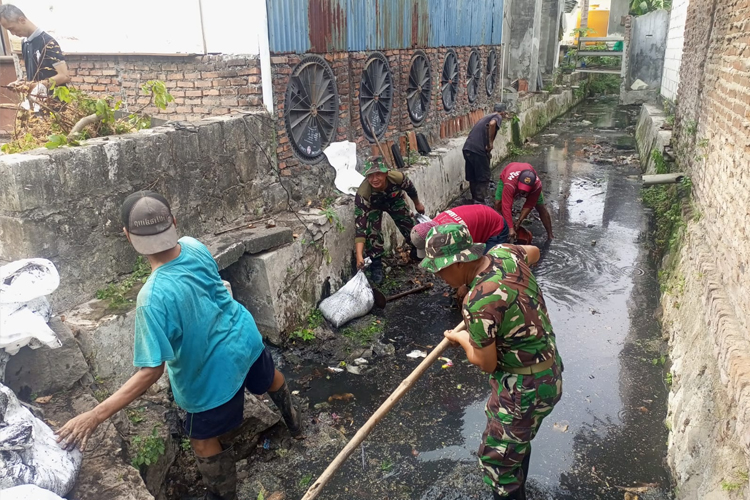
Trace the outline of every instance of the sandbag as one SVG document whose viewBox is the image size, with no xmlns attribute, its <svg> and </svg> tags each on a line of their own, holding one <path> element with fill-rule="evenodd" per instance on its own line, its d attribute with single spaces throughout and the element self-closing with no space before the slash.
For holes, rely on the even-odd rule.
<svg viewBox="0 0 750 500">
<path fill-rule="evenodd" d="M 0 491 L 0 498 L 5 499 L 6 489 L 27 484 L 35 485 L 63 497 L 73 488 L 81 464 L 82 454 L 76 449 L 69 451 L 63 450 L 56 441 L 53 431 L 45 423 L 33 416 L 29 410 L 21 405 L 13 392 L 0 383 Z"/>
<path fill-rule="evenodd" d="M 320 303 L 319 308 L 324 317 L 337 328 L 356 318 L 361 317 L 369 313 L 374 305 L 374 297 L 373 292 L 363 271 L 361 269 L 352 279 L 336 292 Z"/>
<path fill-rule="evenodd" d="M 59 275 L 53 263 L 45 259 L 22 259 L 0 267 L 0 348 L 12 355 L 25 345 L 35 349 L 44 344 L 52 348 L 60 347 L 61 343 L 47 324 L 51 316 L 51 307 L 45 296 L 56 290 L 59 285 Z"/>
<path fill-rule="evenodd" d="M 0 497 L 3 500 L 64 500 L 63 498 L 49 491 L 34 485 L 23 485 L 4 490 L 0 493 Z"/>
</svg>

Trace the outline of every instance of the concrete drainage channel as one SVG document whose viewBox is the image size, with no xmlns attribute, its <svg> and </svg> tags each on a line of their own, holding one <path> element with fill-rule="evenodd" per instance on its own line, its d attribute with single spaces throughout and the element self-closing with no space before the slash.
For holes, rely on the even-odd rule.
<svg viewBox="0 0 750 500">
<path fill-rule="evenodd" d="M 231 282 L 236 297 L 250 309 L 271 344 L 282 345 L 293 326 L 305 321 L 323 296 L 338 287 L 350 276 L 353 233 L 353 201 L 345 196 L 332 205 L 336 217 L 314 210 L 274 215 L 275 227 L 227 233 L 206 242 L 219 262 L 224 278 Z M 63 348 L 52 353 L 45 350 L 25 351 L 12 359 L 7 371 L 9 386 L 55 427 L 107 397 L 132 374 L 132 339 L 134 312 L 126 305 L 113 308 L 108 301 L 95 299 L 59 314 L 53 325 L 63 342 Z M 92 438 L 78 482 L 70 498 L 97 498 L 172 499 L 201 487 L 179 425 L 180 414 L 172 401 L 166 376 L 142 398 L 99 428 Z M 379 401 L 407 365 L 399 360 L 393 373 L 373 377 L 374 386 L 360 386 L 327 395 L 306 409 L 312 436 L 301 445 L 286 441 L 283 426 L 276 426 L 279 417 L 258 399 L 247 397 L 245 426 L 238 446 L 244 498 L 256 498 L 262 490 L 269 494 L 289 488 L 287 477 L 264 466 L 263 461 L 277 458 L 301 474 L 290 492 L 302 489 L 323 462 L 341 448 L 352 428 Z M 298 391 L 310 384 L 311 390 L 330 391 L 325 384 L 313 390 L 314 380 L 328 380 L 322 362 L 360 358 L 389 360 L 408 338 L 405 334 L 392 339 L 391 326 L 397 324 L 389 314 L 378 317 L 369 316 L 337 333 L 315 324 L 315 336 L 325 341 L 310 346 L 290 345 L 275 354 L 278 362 L 291 376 Z M 408 170 L 430 215 L 445 208 L 464 190 L 463 138 L 455 138 L 435 148 L 433 153 Z M 519 100 L 519 128 L 523 137 L 534 135 L 577 103 L 583 95 L 575 88 L 565 88 L 556 93 L 529 94 Z M 378 469 L 383 476 L 398 477 L 397 457 L 413 453 L 402 446 L 398 454 L 384 460 L 389 450 L 365 452 L 366 470 Z M 424 283 L 427 276 L 415 276 L 395 258 L 391 263 L 391 293 L 409 289 L 415 282 Z M 498 136 L 493 161 L 499 164 L 507 154 L 512 127 L 504 127 Z M 348 404 L 356 392 L 356 412 L 315 411 L 314 404 Z M 391 249 L 397 248 L 400 237 L 389 222 L 387 230 Z M 423 294 L 403 299 L 400 303 L 415 306 L 425 299 Z M 478 384 L 473 396 L 482 397 L 481 377 L 466 376 Z M 447 319 L 453 313 L 439 305 L 434 313 Z M 440 298 L 447 290 L 438 286 L 427 294 Z M 23 372 L 22 366 L 35 366 L 35 377 Z M 437 480 L 442 473 L 436 470 L 423 476 Z M 43 403 L 33 403 L 40 396 L 53 396 Z M 139 287 L 135 285 L 127 297 L 134 298 Z M 415 432 L 404 441 L 417 440 Z M 363 388 L 371 402 L 366 404 Z M 131 464 L 138 464 L 141 475 Z"/>
</svg>

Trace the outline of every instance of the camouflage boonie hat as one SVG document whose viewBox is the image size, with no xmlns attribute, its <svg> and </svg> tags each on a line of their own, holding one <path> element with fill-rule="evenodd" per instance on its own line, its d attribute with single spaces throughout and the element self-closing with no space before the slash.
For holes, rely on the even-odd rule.
<svg viewBox="0 0 750 500">
<path fill-rule="evenodd" d="M 377 156 L 368 158 L 365 162 L 365 169 L 363 175 L 366 177 L 371 174 L 376 173 L 388 173 L 389 169 L 385 166 L 383 162 L 382 157 Z"/>
<path fill-rule="evenodd" d="M 427 236 L 425 248 L 426 257 L 419 266 L 435 273 L 453 264 L 461 262 L 469 262 L 477 260 L 483 256 L 485 245 L 474 243 L 467 227 L 461 224 L 448 224 L 432 228 Z"/>
</svg>

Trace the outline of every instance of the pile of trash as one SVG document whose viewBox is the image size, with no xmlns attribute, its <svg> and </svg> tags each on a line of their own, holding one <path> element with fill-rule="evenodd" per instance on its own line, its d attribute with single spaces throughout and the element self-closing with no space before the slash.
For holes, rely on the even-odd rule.
<svg viewBox="0 0 750 500">
<path fill-rule="evenodd" d="M 66 494 L 72 489 L 81 465 L 82 456 L 78 450 L 66 451 L 57 444 L 53 430 L 21 404 L 12 390 L 0 383 L 0 497 L 4 500 L 35 500 L 56 499 Z M 52 310 L 46 297 L 59 286 L 59 275 L 53 263 L 44 259 L 24 259 L 0 267 L 0 382 L 4 381 L 5 368 L 8 358 L 16 353 L 23 347 L 38 348 L 44 345 L 53 348 L 61 347 L 61 342 L 48 325 Z"/>
</svg>

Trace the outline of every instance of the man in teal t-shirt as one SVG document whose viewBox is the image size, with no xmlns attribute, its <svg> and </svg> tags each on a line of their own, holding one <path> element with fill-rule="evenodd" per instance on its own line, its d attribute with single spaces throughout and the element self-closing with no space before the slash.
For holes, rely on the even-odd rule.
<svg viewBox="0 0 750 500">
<path fill-rule="evenodd" d="M 67 448 L 78 446 L 84 450 L 88 438 L 97 426 L 136 399 L 160 378 L 166 365 L 175 402 L 186 411 L 185 430 L 189 438 L 210 499 L 236 500 L 236 470 L 232 447 L 225 450 L 219 440 L 220 436 L 238 427 L 242 422 L 245 389 L 256 395 L 268 393 L 281 412 L 287 426 L 294 437 L 301 438 L 299 413 L 295 409 L 283 375 L 275 367 L 251 314 L 231 297 L 221 280 L 217 265 L 208 249 L 197 240 L 189 237 L 177 238 L 176 223 L 167 200 L 152 191 L 141 191 L 128 197 L 121 208 L 124 230 L 134 249 L 148 258 L 152 272 L 138 295 L 135 323 L 134 365 L 141 369 L 116 392 L 92 410 L 72 419 L 57 432 L 59 441 Z"/>
</svg>

